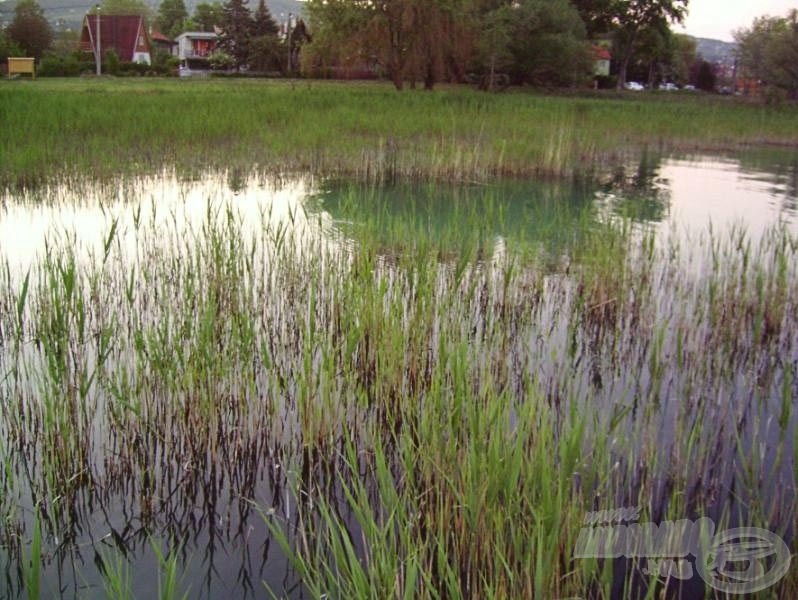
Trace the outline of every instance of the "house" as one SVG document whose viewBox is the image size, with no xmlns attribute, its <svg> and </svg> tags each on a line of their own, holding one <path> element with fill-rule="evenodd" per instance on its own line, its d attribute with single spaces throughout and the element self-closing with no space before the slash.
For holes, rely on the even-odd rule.
<svg viewBox="0 0 798 600">
<path fill-rule="evenodd" d="M 166 54 L 170 55 L 174 55 L 174 49 L 178 43 L 167 36 L 156 30 L 151 30 L 150 37 L 153 47 Z"/>
<path fill-rule="evenodd" d="M 151 42 L 146 30 L 144 18 L 138 15 L 100 15 L 99 20 L 99 37 L 102 56 L 113 49 L 122 62 L 130 62 L 151 64 Z M 85 15 L 83 23 L 80 44 L 81 51 L 96 54 L 97 49 L 98 15 Z"/>
<path fill-rule="evenodd" d="M 593 72 L 596 77 L 606 77 L 610 75 L 611 52 L 604 46 L 599 44 L 594 44 L 591 48 L 591 58 L 593 62 Z"/>
<path fill-rule="evenodd" d="M 210 66 L 209 58 L 216 48 L 218 43 L 218 35 L 213 32 L 184 32 L 177 36 L 176 40 L 176 45 L 172 53 L 179 58 L 181 62 L 181 66 L 192 69 L 208 69 Z"/>
</svg>

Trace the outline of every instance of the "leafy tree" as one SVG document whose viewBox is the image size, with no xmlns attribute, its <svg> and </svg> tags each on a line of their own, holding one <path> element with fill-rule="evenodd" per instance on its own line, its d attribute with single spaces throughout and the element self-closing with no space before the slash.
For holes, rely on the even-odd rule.
<svg viewBox="0 0 798 600">
<path fill-rule="evenodd" d="M 627 79 L 646 82 L 648 86 L 653 88 L 659 79 L 667 70 L 667 65 L 670 55 L 670 40 L 672 33 L 666 22 L 660 21 L 651 26 L 645 27 L 638 32 L 636 39 L 633 56 L 627 67 Z M 622 42 L 616 48 L 618 55 L 623 54 Z"/>
<path fill-rule="evenodd" d="M 613 0 L 571 0 L 571 3 L 578 12 L 585 26 L 588 36 L 592 37 L 598 34 L 607 33 L 611 31 L 614 13 L 613 12 Z"/>
<path fill-rule="evenodd" d="M 368 30 L 369 12 L 349 0 L 308 0 L 307 9 L 313 32 L 313 42 L 305 49 L 303 60 L 305 67 L 318 74 L 326 75 L 334 69 L 373 64 L 377 57 L 370 52 L 368 40 L 370 35 Z"/>
<path fill-rule="evenodd" d="M 43 14 L 41 7 L 33 0 L 22 0 L 15 8 L 15 14 L 14 18 L 7 28 L 6 33 L 8 40 L 24 52 L 26 56 L 33 57 L 39 59 L 52 44 L 54 35 L 52 29 Z"/>
<path fill-rule="evenodd" d="M 197 5 L 192 19 L 199 31 L 210 32 L 214 31 L 214 26 L 219 26 L 222 22 L 223 16 L 222 5 L 216 1 L 212 3 L 201 3 Z"/>
<path fill-rule="evenodd" d="M 469 32 L 468 11 L 470 0 L 309 0 L 308 9 L 314 34 L 311 52 L 322 63 L 363 65 L 378 63 L 398 89 L 402 89 L 407 81 L 423 80 L 428 89 L 443 77 L 456 79 L 463 70 L 469 50 L 466 40 Z"/>
<path fill-rule="evenodd" d="M 619 90 L 623 88 L 627 80 L 627 72 L 639 40 L 641 33 L 650 28 L 660 28 L 667 27 L 670 22 L 682 22 L 687 12 L 688 0 L 615 0 L 612 9 L 612 20 L 616 29 L 616 46 L 620 53 L 620 62 L 617 85 Z"/>
<path fill-rule="evenodd" d="M 509 69 L 513 63 L 513 56 L 510 50 L 510 44 L 513 38 L 514 12 L 510 5 L 505 4 L 487 12 L 480 18 L 481 30 L 477 45 L 477 60 L 479 64 L 479 69 L 483 74 L 480 87 L 491 92 L 497 84 L 499 76 Z"/>
<path fill-rule="evenodd" d="M 218 48 L 233 58 L 234 67 L 238 70 L 247 63 L 250 51 L 250 43 L 253 27 L 252 15 L 244 0 L 228 0 L 222 7 L 221 22 L 220 26 L 222 31 L 219 40 Z"/>
<path fill-rule="evenodd" d="M 583 82 L 590 71 L 584 25 L 577 12 L 567 0 L 525 0 L 515 5 L 514 30 L 510 48 L 513 58 L 513 77 L 516 81 L 539 85 L 570 86 Z"/>
<path fill-rule="evenodd" d="M 751 27 L 737 32 L 735 36 L 739 44 L 739 57 L 741 65 L 746 74 L 788 94 L 790 98 L 798 100 L 798 10 L 792 9 L 786 17 L 761 17 L 756 19 Z"/>
<path fill-rule="evenodd" d="M 183 25 L 188 17 L 188 13 L 185 4 L 183 0 L 163 0 L 159 7 L 156 23 L 161 32 L 172 37 L 179 35 L 183 29 Z"/>
<path fill-rule="evenodd" d="M 20 46 L 17 45 L 14 41 L 10 39 L 3 30 L 0 30 L 0 63 L 5 63 L 8 57 L 23 57 L 25 53 Z"/>
<path fill-rule="evenodd" d="M 429 2 L 416 0 L 413 4 L 413 17 L 415 25 L 416 37 L 412 41 L 410 80 L 412 84 L 417 78 L 423 80 L 425 89 L 431 90 L 439 80 L 460 81 L 465 75 L 465 65 L 471 57 L 473 44 L 468 19 L 468 3 L 463 0 L 440 0 Z"/>
<path fill-rule="evenodd" d="M 697 47 L 695 39 L 689 35 L 681 34 L 671 34 L 668 49 L 668 72 L 670 80 L 680 85 L 684 85 L 689 82 L 690 74 L 690 68 L 695 63 L 697 56 Z"/>
<path fill-rule="evenodd" d="M 142 0 L 103 0 L 100 10 L 100 14 L 107 15 L 138 15 L 143 16 L 149 19 L 152 11 L 148 5 Z M 96 7 L 91 12 L 96 15 Z"/>
<path fill-rule="evenodd" d="M 486 77 L 489 88 L 496 73 L 512 73 L 515 80 L 550 85 L 571 85 L 581 79 L 588 65 L 585 27 L 577 11 L 568 0 L 310 0 L 307 4 L 314 36 L 307 57 L 316 67 L 378 65 L 398 89 L 420 80 L 428 90 L 441 80 L 460 81 L 473 68 Z"/>
</svg>

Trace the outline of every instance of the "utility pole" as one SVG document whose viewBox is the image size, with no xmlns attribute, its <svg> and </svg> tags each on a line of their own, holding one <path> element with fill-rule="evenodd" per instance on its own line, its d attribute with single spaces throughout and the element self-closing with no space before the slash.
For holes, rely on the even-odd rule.
<svg viewBox="0 0 798 600">
<path fill-rule="evenodd" d="M 99 3 L 96 7 L 96 36 L 97 40 L 96 57 L 96 73 L 98 76 L 101 75 L 101 56 L 100 23 L 100 6 Z"/>
<path fill-rule="evenodd" d="M 291 74 L 293 63 L 291 35 L 291 23 L 293 15 L 291 12 L 289 12 L 286 27 L 286 41 L 288 52 L 287 70 L 287 74 Z"/>
</svg>

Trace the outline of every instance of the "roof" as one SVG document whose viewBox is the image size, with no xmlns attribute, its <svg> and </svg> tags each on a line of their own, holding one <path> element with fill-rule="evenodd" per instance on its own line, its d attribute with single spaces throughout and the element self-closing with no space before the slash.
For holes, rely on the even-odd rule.
<svg viewBox="0 0 798 600">
<path fill-rule="evenodd" d="M 112 49 L 116 52 L 120 59 L 125 62 L 132 62 L 140 33 L 146 37 L 146 31 L 143 26 L 143 17 L 138 15 L 101 15 L 99 24 L 100 28 L 100 43 L 103 54 Z M 86 15 L 81 36 L 81 48 L 86 51 L 92 52 L 96 43 L 95 39 L 97 27 L 97 15 Z"/>
<path fill-rule="evenodd" d="M 217 34 L 213 32 L 184 32 L 178 35 L 176 39 L 184 38 L 199 39 L 203 39 L 214 40 L 218 38 Z"/>
<path fill-rule="evenodd" d="M 153 30 L 150 35 L 151 41 L 166 44 L 175 44 L 176 42 L 167 36 L 156 30 Z"/>
<path fill-rule="evenodd" d="M 591 48 L 591 52 L 593 60 L 599 61 L 600 60 L 611 60 L 612 58 L 611 54 L 608 49 L 602 46 L 598 45 L 593 45 Z"/>
</svg>

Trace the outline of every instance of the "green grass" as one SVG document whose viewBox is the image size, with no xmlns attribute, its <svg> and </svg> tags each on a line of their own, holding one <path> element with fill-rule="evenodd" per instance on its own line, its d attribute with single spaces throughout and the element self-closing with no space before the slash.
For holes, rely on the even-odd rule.
<svg viewBox="0 0 798 600">
<path fill-rule="evenodd" d="M 590 175 L 648 147 L 660 150 L 736 150 L 752 144 L 798 144 L 798 112 L 792 104 L 780 108 L 752 105 L 727 98 L 609 93 L 603 97 L 544 96 L 524 91 L 493 95 L 458 86 L 433 92 L 397 92 L 385 84 L 350 84 L 309 81 L 213 81 L 88 79 L 0 82 L 0 186 L 31 185 L 63 178 L 93 178 L 174 168 L 184 172 L 254 166 L 270 173 L 296 172 L 346 176 L 363 181 L 410 180 L 461 181 L 505 176 Z"/>
</svg>

